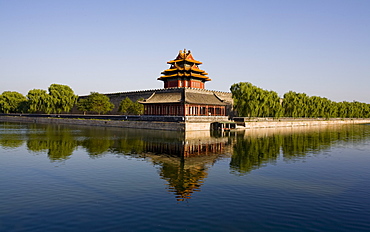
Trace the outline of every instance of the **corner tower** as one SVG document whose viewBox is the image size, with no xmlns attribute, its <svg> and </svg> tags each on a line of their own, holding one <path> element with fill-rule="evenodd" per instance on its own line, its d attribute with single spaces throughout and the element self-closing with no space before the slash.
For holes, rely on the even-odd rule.
<svg viewBox="0 0 370 232">
<path fill-rule="evenodd" d="M 203 70 L 199 69 L 198 65 L 202 64 L 202 62 L 195 60 L 192 55 L 190 50 L 187 52 L 185 48 L 182 52 L 180 49 L 179 53 L 175 59 L 167 62 L 167 63 L 171 65 L 169 69 L 164 70 L 161 74 L 164 74 L 157 79 L 164 82 L 164 88 L 181 88 L 186 87 L 204 89 L 206 81 L 212 81 L 205 75 L 209 75 Z"/>
</svg>

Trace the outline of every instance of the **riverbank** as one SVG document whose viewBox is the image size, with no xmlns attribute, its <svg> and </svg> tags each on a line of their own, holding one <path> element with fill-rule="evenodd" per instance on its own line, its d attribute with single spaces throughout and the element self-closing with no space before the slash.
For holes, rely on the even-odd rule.
<svg viewBox="0 0 370 232">
<path fill-rule="evenodd" d="M 0 116 L 0 121 L 5 122 L 35 123 L 50 124 L 67 124 L 72 125 L 95 126 L 108 127 L 131 128 L 157 130 L 180 131 L 209 131 L 212 122 L 208 121 L 194 120 L 187 120 L 180 122 L 171 122 L 149 121 L 129 121 L 115 120 L 93 119 L 54 118 L 34 117 L 10 116 Z M 237 129 L 244 130 L 250 129 L 267 128 L 293 127 L 314 126 L 328 125 L 347 124 L 365 124 L 370 123 L 370 119 L 332 119 L 328 120 L 320 119 L 287 119 L 269 120 L 265 119 L 265 121 L 260 120 L 246 121 L 238 124 Z"/>
<path fill-rule="evenodd" d="M 34 117 L 0 116 L 0 121 L 7 122 L 35 123 L 48 124 L 66 124 L 71 125 L 94 126 L 110 127 L 133 128 L 147 129 L 158 130 L 183 131 L 185 127 L 184 123 L 180 122 L 159 122 L 137 121 L 122 121 L 114 120 L 92 119 L 83 119 L 61 118 L 46 118 Z"/>
</svg>

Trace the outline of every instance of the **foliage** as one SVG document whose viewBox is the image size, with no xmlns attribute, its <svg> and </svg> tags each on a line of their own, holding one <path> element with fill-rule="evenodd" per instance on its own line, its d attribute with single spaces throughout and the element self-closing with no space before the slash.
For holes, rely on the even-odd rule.
<svg viewBox="0 0 370 232">
<path fill-rule="evenodd" d="M 310 97 L 303 93 L 297 93 L 290 91 L 284 95 L 283 105 L 285 112 L 284 116 L 289 117 L 301 117 L 324 118 L 370 118 L 370 104 L 362 103 L 354 101 L 355 102 L 335 102 L 323 97 L 313 96 Z"/>
<path fill-rule="evenodd" d="M 126 114 L 133 103 L 130 99 L 130 98 L 127 97 L 121 101 L 119 107 L 118 111 L 124 113 L 122 114 Z"/>
<path fill-rule="evenodd" d="M 4 91 L 0 96 L 0 112 L 5 113 L 22 113 L 27 111 L 27 98 L 20 93 L 13 91 Z"/>
<path fill-rule="evenodd" d="M 91 112 L 95 112 L 99 114 L 104 114 L 110 111 L 114 108 L 114 104 L 110 102 L 110 99 L 106 95 L 95 92 L 91 92 L 89 96 L 88 97 L 84 99 L 80 99 L 78 103 L 78 109 L 85 112 L 89 111 Z"/>
<path fill-rule="evenodd" d="M 230 89 L 231 90 L 234 102 L 234 109 L 238 112 L 239 116 L 248 117 L 278 117 L 282 116 L 283 111 L 280 103 L 280 99 L 277 93 L 273 91 L 264 90 L 255 86 L 250 83 L 246 82 L 240 82 L 242 83 L 233 84 Z"/>
<path fill-rule="evenodd" d="M 293 91 L 290 91 L 284 94 L 283 99 L 279 99 L 277 93 L 272 91 L 267 91 L 252 85 L 252 83 L 244 82 L 231 85 L 231 90 L 234 102 L 234 108 L 240 116 L 245 117 L 292 117 L 296 118 L 300 117 L 321 118 L 370 118 L 370 104 L 363 103 L 355 101 L 351 102 L 335 102 L 323 97 L 313 96 L 309 96 L 304 93 L 297 93 Z"/>
<path fill-rule="evenodd" d="M 36 89 L 32 89 L 34 90 L 30 90 L 27 95 L 28 103 L 28 111 L 31 113 L 41 112 L 46 113 L 51 113 L 52 110 L 51 105 L 50 95 L 47 94 L 46 90 Z"/>
<path fill-rule="evenodd" d="M 68 86 L 67 85 L 53 84 L 48 88 L 51 102 L 51 109 L 52 113 L 54 113 L 69 112 L 75 104 L 77 100 L 78 96 L 74 94 L 73 90 Z"/>
<path fill-rule="evenodd" d="M 134 115 L 138 115 L 143 114 L 144 110 L 144 106 L 140 103 L 138 102 L 143 99 L 140 99 L 135 102 L 131 101 L 131 99 L 127 97 L 121 101 L 119 107 L 119 112 L 122 112 L 123 114 Z"/>
<path fill-rule="evenodd" d="M 30 90 L 27 95 L 28 101 L 28 111 L 31 113 L 41 112 L 42 113 L 54 113 L 69 112 L 75 104 L 77 99 L 77 95 L 75 95 L 73 91 L 69 86 L 57 84 L 53 84 L 48 88 L 49 92 L 48 94 L 45 90 L 37 89 Z"/>
<path fill-rule="evenodd" d="M 80 111 L 84 112 L 84 114 L 90 110 L 88 102 L 88 99 L 84 98 L 80 98 L 78 101 L 77 105 L 77 109 Z"/>
<path fill-rule="evenodd" d="M 284 94 L 283 106 L 286 118 L 287 117 L 306 117 L 309 106 L 308 108 L 309 102 L 308 104 L 309 99 L 307 95 L 303 93 L 296 93 L 292 91 L 288 91 L 290 92 Z"/>
</svg>

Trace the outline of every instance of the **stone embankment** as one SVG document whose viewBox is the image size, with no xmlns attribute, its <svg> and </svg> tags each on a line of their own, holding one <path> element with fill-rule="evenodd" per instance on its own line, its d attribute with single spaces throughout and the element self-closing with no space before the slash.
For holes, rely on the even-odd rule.
<svg viewBox="0 0 370 232">
<path fill-rule="evenodd" d="M 67 124 L 72 125 L 95 126 L 111 127 L 130 128 L 177 131 L 209 131 L 212 121 L 202 120 L 195 117 L 186 117 L 184 121 L 178 122 L 143 121 L 133 121 L 90 119 L 57 118 L 37 117 L 7 116 L 0 116 L 0 121 L 7 122 L 35 123 L 52 124 Z M 319 126 L 326 125 L 351 124 L 370 124 L 370 119 L 333 119 L 329 120 L 317 119 L 285 119 L 271 120 L 263 118 L 251 121 L 238 122 L 238 129 L 274 128 L 289 127 Z M 221 118 L 213 118 L 213 121 L 220 121 Z"/>
<path fill-rule="evenodd" d="M 0 121 L 11 122 L 31 123 L 54 124 L 67 124 L 72 125 L 95 126 L 111 127 L 132 128 L 148 129 L 161 130 L 166 130 L 183 131 L 185 127 L 184 122 L 159 122 L 137 121 L 123 121 L 113 120 L 81 119 L 59 118 L 51 118 L 29 117 L 5 116 L 0 116 Z"/>
</svg>

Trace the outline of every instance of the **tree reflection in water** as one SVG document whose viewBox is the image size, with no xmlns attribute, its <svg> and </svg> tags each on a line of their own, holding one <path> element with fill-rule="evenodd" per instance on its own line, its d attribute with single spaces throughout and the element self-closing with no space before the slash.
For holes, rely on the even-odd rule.
<svg viewBox="0 0 370 232">
<path fill-rule="evenodd" d="M 291 162 L 305 157 L 310 154 L 321 153 L 339 143 L 348 144 L 360 143 L 370 136 L 364 126 L 352 125 L 347 125 L 324 127 L 301 127 L 293 128 L 246 130 L 235 133 L 221 134 L 207 131 L 186 133 L 182 132 L 160 131 L 114 128 L 86 127 L 75 127 L 59 125 L 1 123 L 0 134 L 0 146 L 5 149 L 14 149 L 26 143 L 28 150 L 34 153 L 46 153 L 51 162 L 67 160 L 77 148 L 83 148 L 91 158 L 99 158 L 109 154 L 121 155 L 146 160 L 158 168 L 159 176 L 168 182 L 168 191 L 174 193 L 178 201 L 183 201 L 191 198 L 193 193 L 200 190 L 208 174 L 208 169 L 220 159 L 230 158 L 230 171 L 236 175 L 243 175 L 269 164 L 276 163 L 278 158 L 282 157 L 284 161 Z"/>
<path fill-rule="evenodd" d="M 106 130 L 106 128 L 102 128 L 90 127 L 91 128 L 86 128 L 84 131 L 84 136 L 80 144 L 87 152 L 91 158 L 97 158 L 101 156 L 105 153 L 109 151 L 109 149 L 113 146 L 114 140 L 111 138 L 115 138 L 110 130 Z"/>
<path fill-rule="evenodd" d="M 75 138 L 71 129 L 60 125 L 43 125 L 29 124 L 29 132 L 27 135 L 27 146 L 28 150 L 36 153 L 41 152 L 47 152 L 48 158 L 52 161 L 60 161 L 68 159 L 73 153 L 73 152 L 77 147 L 79 143 Z"/>
<path fill-rule="evenodd" d="M 1 124 L 0 131 L 1 136 L 0 137 L 0 146 L 5 149 L 13 149 L 19 147 L 23 145 L 26 139 L 26 135 L 25 134 L 26 130 L 26 126 L 21 126 L 18 124 L 10 123 L 6 122 L 2 122 Z"/>
<path fill-rule="evenodd" d="M 350 138 L 352 144 L 356 143 L 360 143 L 370 136 L 367 132 L 366 127 L 359 125 L 337 125 L 335 126 L 299 127 L 283 128 L 275 128 L 247 130 L 239 133 L 237 138 L 233 146 L 230 167 L 232 173 L 239 175 L 243 175 L 268 164 L 276 163 L 277 158 L 281 155 L 286 162 L 291 162 L 305 157 L 310 154 L 317 154 L 329 149 L 333 146 L 339 143 L 348 143 Z"/>
<path fill-rule="evenodd" d="M 280 153 L 280 149 L 282 137 L 279 135 L 275 135 L 259 137 L 255 137 L 247 136 L 245 138 L 243 133 L 240 133 L 233 147 L 233 154 L 230 163 L 230 168 L 233 174 L 243 174 L 259 168 L 269 163 L 274 163 L 278 157 Z"/>
</svg>

